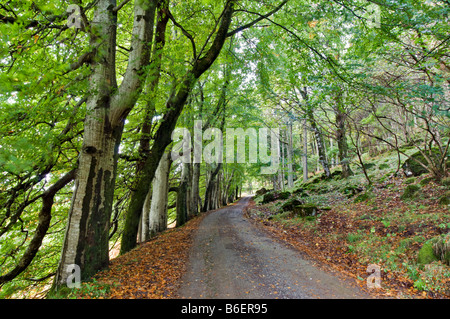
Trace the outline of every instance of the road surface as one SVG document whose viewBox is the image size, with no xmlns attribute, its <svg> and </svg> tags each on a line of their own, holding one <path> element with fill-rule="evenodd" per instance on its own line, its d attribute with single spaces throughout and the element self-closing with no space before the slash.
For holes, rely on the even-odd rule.
<svg viewBox="0 0 450 319">
<path fill-rule="evenodd" d="M 320 298 L 371 298 L 355 286 L 330 272 L 318 268 L 313 261 L 306 259 L 302 253 L 273 238 L 255 226 L 243 216 L 243 209 L 251 199 L 247 196 L 234 205 L 226 207 L 211 213 L 204 218 L 197 231 L 187 267 L 187 271 L 183 277 L 178 294 L 180 298 L 209 299 L 268 299 L 283 298 L 287 299 Z"/>
</svg>

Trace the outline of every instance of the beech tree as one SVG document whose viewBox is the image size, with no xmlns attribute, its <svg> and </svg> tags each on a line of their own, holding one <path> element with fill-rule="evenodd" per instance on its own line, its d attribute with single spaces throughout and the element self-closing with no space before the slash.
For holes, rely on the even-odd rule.
<svg viewBox="0 0 450 319">
<path fill-rule="evenodd" d="M 171 142 L 171 134 L 182 111 L 188 97 L 200 76 L 210 68 L 218 56 L 227 38 L 259 22 L 263 18 L 259 18 L 229 32 L 234 11 L 235 1 L 227 1 L 220 15 L 221 19 L 216 21 L 217 30 L 214 35 L 214 39 L 206 52 L 197 53 L 196 49 L 197 45 L 190 35 L 186 35 L 191 41 L 194 58 L 191 67 L 189 67 L 182 79 L 175 82 L 174 87 L 166 106 L 167 112 L 165 113 L 157 132 L 155 136 L 155 141 L 145 162 L 142 173 L 137 182 L 136 189 L 130 201 L 121 247 L 121 252 L 124 253 L 135 247 L 140 214 L 141 214 L 146 192 L 153 177 L 160 158 L 165 149 Z M 269 16 L 280 10 L 287 1 L 283 1 L 280 5 L 265 15 Z M 209 40 L 209 36 L 206 43 L 202 46 L 205 48 Z"/>
</svg>

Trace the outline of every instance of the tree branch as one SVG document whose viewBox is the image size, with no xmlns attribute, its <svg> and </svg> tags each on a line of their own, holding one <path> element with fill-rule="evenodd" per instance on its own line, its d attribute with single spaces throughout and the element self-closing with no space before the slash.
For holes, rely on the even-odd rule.
<svg viewBox="0 0 450 319">
<path fill-rule="evenodd" d="M 266 19 L 280 10 L 289 0 L 285 0 L 282 2 L 273 10 L 264 15 L 261 15 L 256 19 L 232 31 L 227 33 L 227 37 L 230 37 L 237 33 L 238 33 L 253 26 L 259 22 L 265 19 Z M 245 12 L 252 13 L 245 10 L 235 10 L 238 11 L 243 11 Z"/>
<path fill-rule="evenodd" d="M 219 54 L 227 37 L 228 30 L 231 23 L 232 16 L 234 12 L 234 8 L 235 0 L 229 0 L 226 4 L 224 9 L 222 13 L 222 17 L 221 22 L 216 35 L 214 41 L 206 54 L 201 58 L 196 61 L 193 70 L 193 76 L 197 79 L 211 66 Z"/>
<path fill-rule="evenodd" d="M 4 275 L 0 276 L 0 285 L 6 282 L 10 281 L 16 277 L 26 269 L 35 257 L 42 243 L 42 241 L 47 232 L 50 225 L 52 207 L 54 202 L 54 198 L 55 194 L 75 178 L 76 169 L 73 169 L 57 181 L 50 188 L 43 192 L 41 196 L 42 200 L 42 206 L 38 218 L 39 222 L 34 235 L 28 247 L 17 265 L 11 271 Z"/>
<path fill-rule="evenodd" d="M 115 12 L 117 12 L 123 8 L 123 6 L 130 2 L 130 0 L 124 0 L 124 1 L 115 7 L 114 7 L 112 11 Z"/>
<path fill-rule="evenodd" d="M 127 68 L 122 82 L 116 94 L 111 98 L 111 124 L 116 125 L 124 119 L 134 106 L 139 96 L 142 91 L 145 80 L 144 72 L 146 67 L 150 64 L 150 60 L 154 25 L 155 23 L 155 14 L 158 0 L 153 0 L 143 3 L 136 1 L 134 5 L 134 18 L 132 34 L 131 49 L 129 56 Z"/>
<path fill-rule="evenodd" d="M 194 38 L 188 31 L 184 29 L 184 27 L 179 24 L 175 19 L 169 9 L 167 12 L 169 18 L 175 26 L 179 28 L 185 36 L 189 39 L 192 45 L 193 53 L 193 59 L 195 60 L 197 57 L 196 47 L 195 43 Z"/>
</svg>

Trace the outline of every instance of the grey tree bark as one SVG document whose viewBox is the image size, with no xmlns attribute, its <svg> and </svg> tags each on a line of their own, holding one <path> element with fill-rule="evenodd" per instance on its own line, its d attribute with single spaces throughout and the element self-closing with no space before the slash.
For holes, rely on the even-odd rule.
<svg viewBox="0 0 450 319">
<path fill-rule="evenodd" d="M 307 160 L 308 160 L 307 156 L 308 144 L 307 122 L 306 118 L 305 120 L 304 118 L 303 129 L 303 154 L 302 158 L 303 176 L 303 180 L 305 183 L 308 179 L 308 164 Z"/>
<path fill-rule="evenodd" d="M 169 177 L 171 162 L 170 153 L 166 152 L 162 157 L 155 173 L 155 176 L 152 184 L 153 190 L 152 194 L 152 198 L 149 216 L 149 226 L 148 224 L 150 238 L 154 236 L 158 233 L 163 231 L 167 229 L 167 219 L 168 199 L 169 181 Z"/>
<path fill-rule="evenodd" d="M 192 69 L 188 70 L 185 76 L 179 83 L 175 83 L 176 88 L 166 104 L 167 111 L 163 118 L 156 134 L 154 142 L 145 163 L 140 177 L 136 184 L 136 190 L 131 198 L 126 218 L 124 232 L 122 237 L 121 252 L 122 254 L 132 249 L 136 246 L 136 241 L 140 216 L 146 193 L 151 182 L 152 181 L 160 159 L 166 148 L 171 142 L 171 134 L 182 111 L 186 102 L 187 98 L 198 79 L 214 62 L 220 53 L 227 36 L 228 31 L 234 10 L 235 0 L 230 0 L 226 2 L 214 40 L 206 53 L 202 57 L 195 60 L 193 64 Z"/>
<path fill-rule="evenodd" d="M 346 125 L 345 114 L 342 110 L 341 106 L 337 105 L 335 109 L 335 114 L 337 130 L 336 131 L 336 138 L 338 146 L 339 156 L 339 161 L 341 165 L 342 169 L 342 178 L 346 178 L 354 174 L 353 173 L 350 168 L 349 160 L 348 155 L 348 148 L 346 132 Z"/>
<path fill-rule="evenodd" d="M 151 187 L 147 194 L 144 204 L 140 224 L 139 223 L 138 242 L 142 243 L 146 241 L 150 238 L 149 225 L 150 209 L 152 201 L 152 189 Z"/>
<path fill-rule="evenodd" d="M 331 174 L 327 158 L 326 153 L 323 137 L 321 132 L 315 120 L 315 119 L 312 107 L 308 101 L 308 96 L 307 89 L 305 86 L 300 92 L 305 103 L 305 109 L 306 115 L 309 121 L 310 125 L 315 137 L 317 149 L 319 157 L 319 161 L 323 168 L 326 176 L 330 178 Z"/>
<path fill-rule="evenodd" d="M 204 205 L 202 211 L 204 212 L 215 209 L 216 205 L 215 204 L 215 192 L 217 184 L 218 176 L 218 174 L 222 167 L 222 163 L 218 163 L 215 168 L 211 173 L 211 175 L 208 182 L 206 190 L 205 195 Z"/>
<path fill-rule="evenodd" d="M 176 225 L 177 227 L 181 226 L 187 222 L 191 214 L 190 210 L 191 206 L 190 199 L 191 201 L 191 184 L 190 173 L 191 163 L 182 163 L 182 169 L 181 178 L 177 193 L 176 212 L 177 217 L 176 220 Z"/>
<path fill-rule="evenodd" d="M 75 178 L 75 188 L 72 199 L 61 257 L 54 283 L 55 289 L 65 284 L 70 273 L 66 270 L 74 263 L 80 267 L 82 280 L 87 279 L 100 269 L 108 265 L 109 260 L 108 251 L 109 228 L 114 190 L 119 145 L 123 129 L 123 120 L 134 105 L 142 89 L 142 71 L 149 62 L 156 4 L 156 0 L 148 1 L 143 8 L 143 3 L 136 2 L 134 8 L 134 21 L 131 44 L 134 50 L 130 52 L 128 66 L 122 84 L 117 89 L 115 67 L 116 33 L 117 23 L 116 0 L 98 0 L 91 23 L 90 40 L 95 52 L 93 59 L 90 85 L 91 91 L 86 101 L 87 114 L 85 119 L 83 143 L 79 158 L 77 174 Z"/>
<path fill-rule="evenodd" d="M 294 182 L 293 161 L 293 147 L 292 126 L 292 122 L 290 119 L 287 126 L 287 137 L 286 135 L 287 141 L 287 151 L 286 149 L 287 155 L 287 159 L 288 179 L 288 187 L 291 188 L 294 186 Z"/>
<path fill-rule="evenodd" d="M 150 148 L 151 133 L 153 124 L 152 122 L 155 111 L 155 98 L 157 94 L 159 82 L 161 75 L 162 51 L 165 45 L 165 36 L 167 24 L 169 19 L 168 10 L 169 1 L 160 1 L 158 10 L 155 39 L 155 43 L 153 47 L 152 58 L 152 63 L 153 67 L 150 71 L 150 75 L 148 77 L 148 83 L 146 86 L 146 102 L 145 113 L 142 125 L 139 149 L 139 153 L 143 158 L 137 163 L 136 176 L 138 176 L 145 162 L 145 157 L 148 155 Z M 139 225 L 139 237 L 138 241 L 141 242 L 145 241 L 151 238 L 152 234 L 152 230 L 149 228 L 150 224 L 150 218 L 152 199 L 152 194 L 154 193 L 154 189 L 150 187 L 144 203 L 141 221 Z"/>
<path fill-rule="evenodd" d="M 198 214 L 199 210 L 199 205 L 201 208 L 200 191 L 199 184 L 200 178 L 200 174 L 201 164 L 199 163 L 193 163 L 192 173 L 192 177 L 191 208 L 191 212 L 194 216 Z"/>
</svg>

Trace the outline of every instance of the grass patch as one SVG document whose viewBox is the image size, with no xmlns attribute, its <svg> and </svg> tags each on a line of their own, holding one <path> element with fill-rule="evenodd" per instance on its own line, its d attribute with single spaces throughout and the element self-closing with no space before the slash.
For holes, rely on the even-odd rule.
<svg viewBox="0 0 450 319">
<path fill-rule="evenodd" d="M 108 284 L 100 282 L 94 278 L 89 281 L 80 283 L 80 288 L 75 288 L 62 287 L 56 291 L 52 291 L 47 295 L 47 299 L 77 299 L 81 298 L 86 299 L 102 299 L 106 298 L 112 287 L 118 286 L 114 284 Z"/>
<path fill-rule="evenodd" d="M 312 230 L 310 229 L 315 229 L 317 225 L 317 216 L 308 216 L 304 217 L 294 216 L 292 212 L 288 211 L 288 212 L 281 213 L 273 216 L 271 219 L 273 221 L 279 223 L 284 227 L 289 228 L 307 229 Z"/>
<path fill-rule="evenodd" d="M 347 241 L 350 243 L 355 243 L 361 240 L 362 239 L 362 235 L 359 233 L 351 233 L 347 235 Z"/>
</svg>

